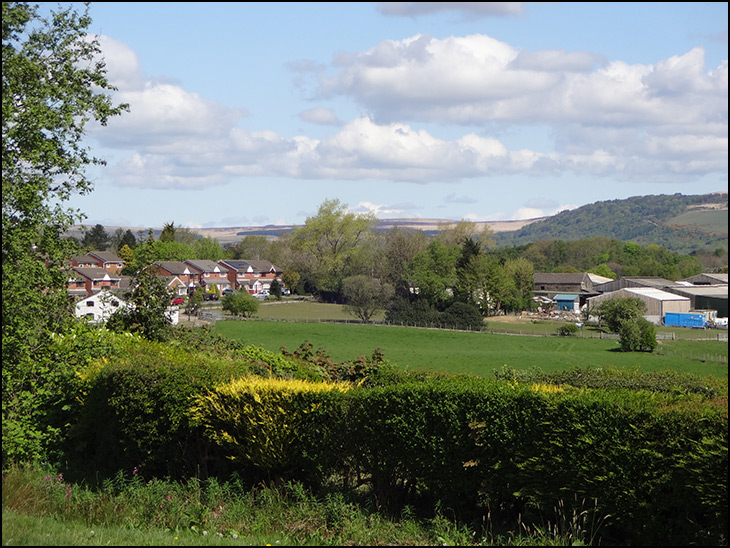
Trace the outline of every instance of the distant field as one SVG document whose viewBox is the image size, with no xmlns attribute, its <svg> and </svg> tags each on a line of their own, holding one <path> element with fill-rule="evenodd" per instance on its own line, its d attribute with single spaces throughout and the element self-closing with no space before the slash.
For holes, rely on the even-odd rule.
<svg viewBox="0 0 730 548">
<path fill-rule="evenodd" d="M 695 211 L 691 210 L 671 219 L 666 222 L 666 225 L 686 227 L 695 227 L 705 232 L 717 234 L 728 234 L 728 209 L 706 211 L 708 210 Z"/>
<path fill-rule="evenodd" d="M 304 301 L 264 302 L 256 315 L 256 319 L 286 321 L 326 321 L 330 320 L 359 322 L 356 318 L 347 312 L 342 305 Z M 564 322 L 549 320 L 539 320 L 514 316 L 499 316 L 486 318 L 486 331 L 493 333 L 505 333 L 543 335 L 552 335 Z M 661 333 L 674 334 L 677 338 L 688 339 L 715 338 L 718 333 L 727 334 L 728 331 L 683 329 L 658 327 L 657 331 Z M 598 333 L 587 328 L 581 334 L 586 337 L 598 337 Z M 374 322 L 382 322 L 385 316 L 382 311 L 373 318 Z"/>
<path fill-rule="evenodd" d="M 231 338 L 278 352 L 283 346 L 291 352 L 305 341 L 311 342 L 315 349 L 321 347 L 336 361 L 352 360 L 362 355 L 369 357 L 376 348 L 382 349 L 387 360 L 407 369 L 472 374 L 488 376 L 505 365 L 520 369 L 536 367 L 548 372 L 575 367 L 622 367 L 647 371 L 668 369 L 727 378 L 727 342 L 711 341 L 662 341 L 662 354 L 617 352 L 617 341 L 604 339 L 517 336 L 389 326 L 347 324 L 250 321 L 220 321 L 215 324 L 214 331 Z"/>
</svg>

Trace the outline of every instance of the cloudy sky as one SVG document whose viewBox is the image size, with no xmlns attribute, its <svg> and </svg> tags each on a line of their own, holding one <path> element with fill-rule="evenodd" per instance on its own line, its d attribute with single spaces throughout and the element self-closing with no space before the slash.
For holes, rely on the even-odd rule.
<svg viewBox="0 0 730 548">
<path fill-rule="evenodd" d="M 648 194 L 698 194 L 728 189 L 728 3 L 646 3 L 416 2 L 390 3 L 169 3 L 91 2 L 92 32 L 99 36 L 117 101 L 129 103 L 132 111 L 89 133 L 89 144 L 108 166 L 90 171 L 95 191 L 69 203 L 87 214 L 86 225 L 159 227 L 166 223 L 190 227 L 221 227 L 304 223 L 325 199 L 338 199 L 354 212 L 373 212 L 379 217 L 499 220 L 532 218 L 598 201 Z"/>
</svg>

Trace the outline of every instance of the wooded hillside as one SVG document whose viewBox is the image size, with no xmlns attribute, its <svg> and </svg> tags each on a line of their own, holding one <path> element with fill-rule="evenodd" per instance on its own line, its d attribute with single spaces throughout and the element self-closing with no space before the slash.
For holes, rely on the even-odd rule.
<svg viewBox="0 0 730 548">
<path fill-rule="evenodd" d="M 680 253 L 689 253 L 695 250 L 728 248 L 728 193 L 714 193 L 702 195 L 657 195 L 639 196 L 626 199 L 597 202 L 569 211 L 565 211 L 528 225 L 516 231 L 496 233 L 495 239 L 498 246 L 523 245 L 545 239 L 577 240 L 597 236 L 633 242 L 643 245 L 655 244 Z"/>
</svg>

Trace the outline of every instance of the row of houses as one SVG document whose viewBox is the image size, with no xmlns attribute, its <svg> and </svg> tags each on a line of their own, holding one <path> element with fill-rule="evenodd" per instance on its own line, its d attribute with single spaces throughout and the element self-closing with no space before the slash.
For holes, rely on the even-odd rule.
<svg viewBox="0 0 730 548">
<path fill-rule="evenodd" d="M 282 271 L 270 262 L 233 260 L 220 261 L 200 260 L 160 261 L 152 263 L 157 275 L 166 280 L 167 288 L 176 296 L 186 296 L 199 289 L 207 293 L 223 294 L 225 290 L 244 290 L 253 295 L 269 291 L 272 281 L 277 280 L 283 285 L 281 278 Z M 75 313 L 77 317 L 84 317 L 93 322 L 103 322 L 121 306 L 126 306 L 120 296 L 130 290 L 131 277 L 121 275 L 126 262 L 109 252 L 91 252 L 85 255 L 71 257 L 69 268 L 68 293 L 75 302 Z M 177 307 L 171 307 L 167 314 L 173 324 L 177 323 L 178 316 Z"/>
<path fill-rule="evenodd" d="M 535 299 L 545 307 L 578 313 L 586 308 L 591 310 L 607 299 L 619 297 L 629 297 L 641 299 L 647 306 L 645 317 L 654 323 L 662 324 L 668 314 L 689 314 L 693 312 L 702 312 L 708 321 L 728 317 L 728 274 L 699 274 L 677 282 L 657 277 L 624 277 L 614 280 L 587 273 L 535 273 L 534 278 L 534 287 Z"/>
<path fill-rule="evenodd" d="M 159 276 L 165 278 L 171 291 L 177 295 L 187 295 L 199 288 L 206 292 L 215 292 L 221 295 L 225 289 L 240 290 L 244 289 L 254 295 L 269 290 L 272 282 L 277 279 L 281 284 L 281 270 L 268 261 L 258 261 L 228 260 L 222 261 L 196 260 L 184 261 L 159 261 L 152 264 Z M 80 297 L 88 296 L 102 289 L 128 291 L 130 277 L 121 275 L 125 262 L 107 252 L 98 252 L 72 257 L 70 267 L 69 294 Z"/>
</svg>

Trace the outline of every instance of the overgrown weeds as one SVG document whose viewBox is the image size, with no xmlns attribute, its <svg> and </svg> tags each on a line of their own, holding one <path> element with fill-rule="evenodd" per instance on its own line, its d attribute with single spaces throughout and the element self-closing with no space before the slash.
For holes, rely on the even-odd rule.
<svg viewBox="0 0 730 548">
<path fill-rule="evenodd" d="M 589 526 L 600 527 L 601 523 L 587 524 L 588 511 L 568 516 L 559 524 L 518 524 L 513 531 L 496 531 L 483 527 L 471 528 L 448 519 L 439 513 L 429 518 L 420 517 L 406 506 L 399 517 L 387 517 L 339 492 L 316 496 L 298 482 L 273 486 L 261 484 L 251 488 L 235 476 L 224 482 L 213 479 L 202 481 L 194 478 L 181 482 L 142 478 L 135 470 L 119 474 L 94 488 L 65 481 L 62 474 L 36 466 L 14 466 L 3 473 L 2 486 L 3 508 L 3 545 L 12 538 L 12 544 L 56 545 L 60 535 L 69 535 L 75 545 L 97 545 L 100 538 L 113 545 L 127 544 L 158 545 L 172 544 L 191 545 L 249 544 L 258 545 L 547 545 L 554 546 L 591 544 L 599 538 Z M 6 519 L 11 527 L 5 528 Z"/>
</svg>

